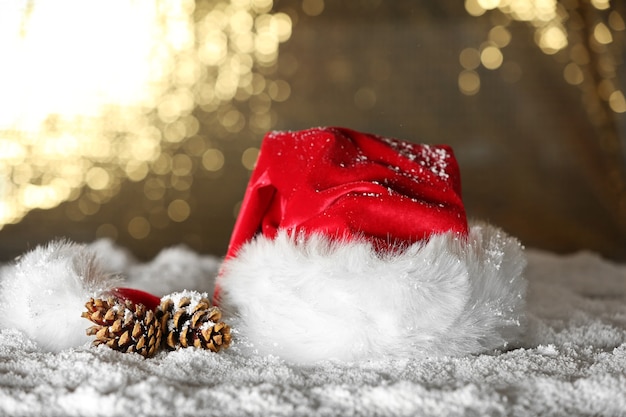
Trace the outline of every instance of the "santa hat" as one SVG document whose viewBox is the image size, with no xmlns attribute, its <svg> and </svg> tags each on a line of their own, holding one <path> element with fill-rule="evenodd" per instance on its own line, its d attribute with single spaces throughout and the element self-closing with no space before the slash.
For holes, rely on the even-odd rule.
<svg viewBox="0 0 626 417">
<path fill-rule="evenodd" d="M 524 287 L 522 275 L 525 262 L 521 244 L 496 227 L 482 223 L 468 224 L 462 201 L 459 168 L 451 147 L 421 145 L 340 128 L 317 128 L 298 132 L 271 132 L 265 137 L 250 180 L 215 289 L 214 300 L 225 311 L 238 334 L 255 352 L 277 355 L 291 362 L 306 363 L 326 359 L 351 361 L 387 357 L 458 355 L 503 349 L 516 340 L 521 328 Z"/>
</svg>

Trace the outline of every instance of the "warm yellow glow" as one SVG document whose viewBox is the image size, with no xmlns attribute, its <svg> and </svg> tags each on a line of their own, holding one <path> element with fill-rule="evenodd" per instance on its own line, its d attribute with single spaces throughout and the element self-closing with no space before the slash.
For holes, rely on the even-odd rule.
<svg viewBox="0 0 626 417">
<path fill-rule="evenodd" d="M 155 201 L 161 200 L 164 196 L 166 192 L 166 184 L 162 179 L 158 178 L 149 178 L 144 184 L 144 196 L 150 200 L 157 200 Z"/>
<path fill-rule="evenodd" d="M 480 55 L 480 59 L 484 67 L 488 69 L 495 69 L 499 68 L 502 64 L 503 60 L 503 56 L 499 48 L 492 46 L 488 46 L 482 50 Z"/>
<path fill-rule="evenodd" d="M 209 2 L 189 0 L 160 0 L 152 2 L 113 0 L 97 3 L 74 0 L 45 1 L 33 0 L 22 8 L 0 2 L 0 54 L 2 61 L 0 84 L 0 225 L 18 221 L 31 209 L 53 207 L 65 201 L 75 201 L 66 211 L 69 218 L 78 220 L 98 212 L 101 205 L 114 195 L 124 180 L 143 181 L 144 198 L 160 204 L 161 210 L 131 219 L 125 232 L 138 239 L 148 237 L 152 226 L 161 227 L 171 221 L 182 221 L 190 215 L 191 206 L 186 200 L 197 169 L 219 172 L 225 164 L 225 156 L 214 144 L 197 138 L 201 125 L 195 110 L 216 114 L 210 117 L 223 132 L 237 133 L 247 128 L 256 133 L 269 130 L 275 121 L 271 109 L 272 103 L 288 100 L 292 90 L 286 81 L 273 78 L 279 45 L 291 38 L 292 20 L 286 13 L 272 13 L 273 0 L 216 0 Z M 301 6 L 313 14 L 322 12 L 323 0 L 306 0 Z M 250 116 L 233 104 L 233 99 L 240 103 L 249 102 Z M 248 152 L 242 162 L 248 163 L 257 157 Z"/>
<path fill-rule="evenodd" d="M 528 22 L 533 29 L 536 43 L 545 54 L 557 55 L 559 62 L 564 63 L 563 78 L 568 84 L 577 86 L 586 93 L 583 102 L 590 116 L 599 121 L 598 98 L 607 101 L 612 111 L 619 113 L 626 113 L 626 103 L 623 92 L 617 88 L 614 82 L 622 65 L 623 44 L 616 41 L 619 32 L 626 30 L 626 25 L 623 18 L 609 0 L 465 0 L 465 8 L 470 15 L 479 16 L 492 9 L 497 9 L 511 19 Z M 467 48 L 461 51 L 459 58 L 463 70 L 459 75 L 459 88 L 462 93 L 469 95 L 476 94 L 480 88 L 480 77 L 476 71 L 480 65 L 488 69 L 502 68 L 500 72 L 506 82 L 516 82 L 522 75 L 521 67 L 517 63 L 504 62 L 501 51 L 511 40 L 511 35 L 500 18 L 489 32 L 488 39 L 481 48 L 478 63 L 475 49 Z M 582 2 L 590 2 L 594 8 L 601 11 L 610 10 L 609 14 L 597 13 L 598 21 L 592 25 L 590 37 L 583 28 L 587 19 L 581 16 L 584 9 L 580 7 Z M 567 48 L 567 54 L 557 54 Z M 593 91 L 597 92 L 597 96 L 593 95 Z"/>
<path fill-rule="evenodd" d="M 500 2 L 500 0 L 477 0 L 477 4 L 482 8 L 485 10 L 489 10 L 494 9 L 499 6 Z"/>
<path fill-rule="evenodd" d="M 613 38 L 610 29 L 603 23 L 601 22 L 595 25 L 593 32 L 593 35 L 596 41 L 601 44 L 608 44 L 612 42 Z"/>
<path fill-rule="evenodd" d="M 612 110 L 616 113 L 626 113 L 626 99 L 622 91 L 616 89 L 610 96 L 609 100 L 609 104 Z"/>
<path fill-rule="evenodd" d="M 511 19 L 526 22 L 533 28 L 536 43 L 545 54 L 555 54 L 568 46 L 568 39 L 565 23 L 568 19 L 566 7 L 555 0 L 465 0 L 465 8 L 470 16 L 481 16 L 489 10 L 496 10 L 506 16 L 504 20 L 499 18 L 499 23 L 494 25 L 489 32 L 487 41 L 481 46 L 480 51 L 474 48 L 466 48 L 459 54 L 459 60 L 464 70 L 459 75 L 458 81 L 460 90 L 463 94 L 470 95 L 476 94 L 480 89 L 480 78 L 477 72 L 481 64 L 484 68 L 492 70 L 499 69 L 504 80 L 511 83 L 517 82 L 521 77 L 522 71 L 519 65 L 515 63 L 508 65 L 504 60 L 502 49 L 509 45 L 511 41 L 511 33 L 506 26 Z M 569 82 L 573 80 L 571 70 L 568 70 Z M 573 4 L 578 0 L 570 0 L 570 7 L 574 8 Z"/>
<path fill-rule="evenodd" d="M 622 31 L 626 29 L 626 26 L 623 19 L 617 11 L 612 11 L 609 15 L 609 17 L 608 21 L 611 28 L 616 31 Z"/>
<path fill-rule="evenodd" d="M 465 70 L 460 73 L 458 79 L 458 84 L 460 91 L 464 94 L 469 96 L 474 95 L 478 93 L 480 89 L 480 78 L 478 74 L 474 71 L 470 70 Z"/>
<path fill-rule="evenodd" d="M 253 170 L 257 159 L 258 158 L 259 150 L 258 148 L 250 147 L 243 152 L 242 156 L 241 161 L 244 167 L 249 170 Z"/>
<path fill-rule="evenodd" d="M 480 5 L 478 1 L 479 0 L 465 0 L 465 1 L 464 5 L 467 12 L 472 16 L 480 16 L 484 14 L 485 12 L 485 8 Z"/>
<path fill-rule="evenodd" d="M 106 170 L 100 167 L 93 167 L 87 171 L 85 178 L 86 183 L 91 189 L 98 190 L 102 190 L 108 187 L 110 181 L 110 177 Z"/>
<path fill-rule="evenodd" d="M 288 40 L 291 36 L 292 30 L 292 24 L 291 19 L 288 14 L 282 13 L 277 13 L 270 16 L 269 26 L 269 30 L 277 36 L 280 42 L 284 42 Z"/>
<path fill-rule="evenodd" d="M 268 83 L 267 89 L 268 95 L 272 100 L 278 102 L 282 102 L 287 100 L 291 94 L 291 88 L 289 84 L 285 81 L 282 80 L 272 81 L 272 82 Z"/>
<path fill-rule="evenodd" d="M 202 156 L 202 163 L 204 167 L 208 171 L 217 171 L 221 170 L 224 164 L 225 159 L 223 154 L 220 150 L 214 149 L 208 149 Z"/>
<path fill-rule="evenodd" d="M 564 78 L 568 83 L 573 85 L 577 85 L 581 84 L 584 80 L 584 74 L 580 68 L 577 64 L 572 62 L 567 65 L 564 69 Z"/>
<path fill-rule="evenodd" d="M 488 37 L 490 41 L 494 43 L 497 47 L 502 48 L 506 47 L 510 43 L 511 37 L 510 32 L 503 26 L 497 25 L 492 28 L 489 32 Z"/>
<path fill-rule="evenodd" d="M 130 220 L 128 227 L 128 232 L 133 238 L 138 239 L 144 239 L 150 234 L 151 228 L 150 222 L 146 218 L 142 216 L 137 216 Z"/>
<path fill-rule="evenodd" d="M 176 222 L 182 222 L 186 220 L 189 216 L 191 211 L 189 204 L 184 200 L 180 199 L 175 199 L 177 200 L 172 201 L 168 206 L 167 212 L 170 219 Z"/>
<path fill-rule="evenodd" d="M 466 48 L 461 51 L 459 57 L 459 61 L 463 68 L 469 70 L 474 70 L 480 65 L 481 61 L 480 57 L 480 53 L 477 49 L 473 48 Z"/>
<path fill-rule="evenodd" d="M 96 230 L 96 237 L 99 238 L 107 238 L 116 239 L 118 235 L 118 229 L 114 225 L 107 223 L 100 225 Z"/>
<path fill-rule="evenodd" d="M 547 54 L 554 54 L 567 46 L 568 43 L 566 34 L 562 26 L 557 25 L 553 26 L 549 26 L 537 32 L 538 38 L 537 43 L 543 52 Z"/>
<path fill-rule="evenodd" d="M 609 0 L 591 0 L 591 3 L 596 9 L 601 10 L 605 10 L 609 8 L 610 7 L 610 3 Z"/>
<path fill-rule="evenodd" d="M 323 11 L 325 6 L 324 5 L 324 0 L 302 0 L 302 9 L 304 13 L 310 16 L 316 16 L 320 15 Z"/>
<path fill-rule="evenodd" d="M 191 159 L 188 155 L 184 154 L 176 154 L 172 159 L 172 167 L 171 171 L 173 175 L 180 176 L 185 176 L 191 174 L 193 167 L 193 163 Z"/>
</svg>

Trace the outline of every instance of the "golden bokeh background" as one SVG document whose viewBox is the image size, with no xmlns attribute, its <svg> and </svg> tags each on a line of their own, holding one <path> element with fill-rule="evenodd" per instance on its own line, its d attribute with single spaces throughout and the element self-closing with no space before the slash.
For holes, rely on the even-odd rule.
<svg viewBox="0 0 626 417">
<path fill-rule="evenodd" d="M 3 261 L 58 236 L 84 242 L 108 236 L 141 258 L 153 257 L 161 248 L 182 243 L 202 253 L 223 254 L 263 135 L 271 129 L 301 129 L 322 125 L 338 125 L 419 142 L 452 144 L 461 165 L 467 214 L 499 225 L 529 246 L 560 252 L 589 249 L 615 259 L 626 260 L 626 140 L 625 3 L 606 0 L 448 0 L 433 2 L 362 0 L 347 2 L 325 0 L 111 0 L 104 2 L 77 0 L 18 0 L 0 3 L 0 191 L 0 256 Z"/>
</svg>

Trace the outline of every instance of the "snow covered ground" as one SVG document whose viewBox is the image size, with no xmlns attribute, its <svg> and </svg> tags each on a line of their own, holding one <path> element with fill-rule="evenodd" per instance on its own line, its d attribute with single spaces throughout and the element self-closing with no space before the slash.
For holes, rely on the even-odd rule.
<svg viewBox="0 0 626 417">
<path fill-rule="evenodd" d="M 283 416 L 407 416 L 411 415 L 516 416 L 554 415 L 559 416 L 626 416 L 626 266 L 610 263 L 590 253 L 561 256 L 529 250 L 526 276 L 528 280 L 528 327 L 523 344 L 505 352 L 455 358 L 390 360 L 383 357 L 376 361 L 349 364 L 328 362 L 306 367 L 289 365 L 277 358 L 247 355 L 235 341 L 230 349 L 217 354 L 191 349 L 160 353 L 149 359 L 133 354 L 123 354 L 104 347 L 94 348 L 87 346 L 55 353 L 46 353 L 21 333 L 8 329 L 0 330 L 0 416 L 130 416 L 214 415 L 229 416 L 266 415 Z M 163 293 L 185 287 L 209 292 L 212 284 L 203 278 L 217 270 L 218 260 L 196 254 L 183 248 L 167 249 L 150 263 L 138 264 L 124 251 L 100 240 L 94 243 L 113 269 L 125 271 L 135 284 Z M 156 271 L 164 278 L 157 283 L 149 281 Z"/>
</svg>

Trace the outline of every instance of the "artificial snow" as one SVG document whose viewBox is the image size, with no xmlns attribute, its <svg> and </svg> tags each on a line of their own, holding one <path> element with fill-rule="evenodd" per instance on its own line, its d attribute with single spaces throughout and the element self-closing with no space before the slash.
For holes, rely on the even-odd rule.
<svg viewBox="0 0 626 417">
<path fill-rule="evenodd" d="M 229 349 L 216 353 L 189 348 L 171 352 L 163 351 L 147 360 L 137 354 L 123 354 L 103 346 L 96 348 L 85 346 L 49 353 L 23 333 L 13 329 L 0 329 L 0 416 L 170 416 L 174 415 L 267 416 L 407 416 L 411 415 L 438 416 L 545 416 L 626 416 L 626 266 L 614 264 L 588 252 L 562 257 L 547 252 L 528 251 L 527 327 L 521 343 L 507 351 L 457 357 L 384 359 L 354 363 L 324 362 L 308 366 L 291 365 L 276 357 L 252 354 L 237 337 L 237 329 L 233 329 L 233 345 Z M 175 283 L 175 273 L 190 274 L 206 281 L 207 274 L 200 274 L 215 260 L 178 247 L 179 256 L 169 255 L 168 282 Z M 146 284 L 145 275 L 134 277 L 132 271 L 155 271 L 153 263 L 140 265 L 118 257 L 116 266 L 128 275 L 128 281 Z M 113 250 L 119 256 L 119 249 L 99 245 L 100 251 Z M 206 288 L 207 282 L 196 282 L 198 288 Z M 101 259 L 108 259 L 111 253 L 100 253 Z"/>
</svg>

